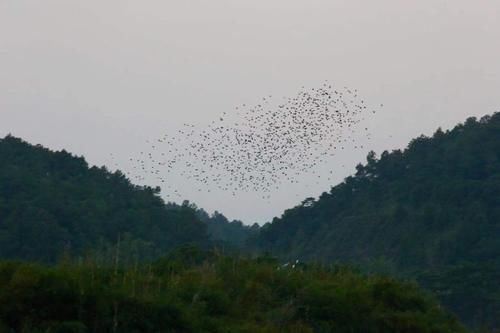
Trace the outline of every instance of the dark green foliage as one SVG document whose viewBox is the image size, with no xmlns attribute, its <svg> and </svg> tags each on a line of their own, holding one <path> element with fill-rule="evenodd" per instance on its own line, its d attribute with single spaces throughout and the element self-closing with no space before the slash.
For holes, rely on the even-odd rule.
<svg viewBox="0 0 500 333">
<path fill-rule="evenodd" d="M 188 246 L 153 264 L 124 267 L 118 270 L 111 268 L 98 268 L 92 259 L 78 264 L 63 264 L 56 267 L 46 267 L 25 263 L 0 262 L 0 316 L 4 331 L 23 332 L 213 332 L 269 332 L 437 332 L 461 333 L 466 331 L 459 322 L 413 284 L 379 276 L 363 276 L 347 268 L 311 266 L 304 265 L 285 268 L 269 258 L 262 260 L 219 256 L 216 252 L 207 253 Z"/>
<path fill-rule="evenodd" d="M 446 133 L 439 130 L 430 138 L 422 136 L 412 141 L 405 151 L 383 152 L 378 159 L 373 152 L 368 155 L 366 164 L 357 166 L 357 172 L 317 200 L 309 199 L 299 206 L 288 210 L 281 217 L 262 227 L 258 236 L 254 238 L 254 245 L 262 250 L 268 251 L 284 259 L 318 260 L 324 262 L 341 261 L 362 264 L 385 263 L 383 270 L 415 271 L 419 270 L 446 271 L 448 266 L 456 266 L 465 263 L 480 263 L 475 269 L 485 272 L 485 267 L 497 269 L 500 265 L 500 112 L 478 120 L 471 118 Z M 485 319 L 482 323 L 500 327 L 499 312 L 490 312 L 498 307 L 500 301 L 490 299 L 500 292 L 500 280 L 490 280 L 494 275 L 484 273 L 484 282 L 477 285 L 476 296 L 486 303 L 496 302 L 495 306 L 485 305 L 487 314 L 479 314 L 473 305 L 469 310 L 459 310 L 469 299 L 462 299 L 463 294 L 454 294 L 457 299 L 445 301 L 471 322 L 476 323 L 479 316 Z M 480 280 L 466 280 L 476 284 Z"/>
<path fill-rule="evenodd" d="M 461 318 L 466 318 L 468 322 L 475 326 L 479 327 L 488 324 L 491 326 L 499 327 L 500 313 L 500 265 L 466 263 L 466 264 L 444 267 L 437 269 L 415 272 L 414 275 L 419 283 L 439 297 L 440 301 L 443 305 L 453 309 Z"/>
<path fill-rule="evenodd" d="M 63 263 L 51 268 L 35 265 L 3 262 L 0 266 L 0 332 L 348 332 L 460 332 L 464 330 L 455 320 L 413 284 L 378 276 L 364 277 L 346 268 L 297 264 L 294 269 L 281 267 L 275 258 L 266 255 L 255 260 L 222 257 L 223 253 L 234 252 L 233 246 L 245 246 L 251 236 L 251 246 L 287 259 L 329 262 L 340 260 L 358 264 L 364 271 L 389 273 L 410 277 L 437 295 L 442 302 L 471 324 L 500 327 L 500 219 L 500 113 L 479 121 L 472 119 L 448 132 L 439 131 L 431 138 L 422 137 L 413 141 L 405 151 L 384 152 L 380 158 L 370 154 L 365 165 L 358 165 L 356 174 L 316 200 L 309 198 L 262 228 L 244 226 L 238 221 L 230 222 L 216 211 L 212 216 L 186 201 L 183 205 L 166 204 L 158 197 L 159 189 L 134 186 L 119 172 L 111 173 L 104 168 L 88 167 L 84 160 L 63 152 L 51 152 L 39 146 L 33 146 L 10 136 L 0 140 L 0 257 Z M 215 251 L 207 253 L 192 245 L 186 245 L 148 266 L 144 263 L 181 244 L 210 245 L 209 237 L 224 241 Z M 70 257 L 94 259 L 70 264 Z"/>
<path fill-rule="evenodd" d="M 166 206 L 159 196 L 159 189 L 135 186 L 120 172 L 110 173 L 105 168 L 89 167 L 83 158 L 75 157 L 65 151 L 53 152 L 39 146 L 33 146 L 11 136 L 0 140 L 0 258 L 19 258 L 49 262 L 54 262 L 60 257 L 64 250 L 75 255 L 81 255 L 89 251 L 97 252 L 109 258 L 108 252 L 114 252 L 116 243 L 120 240 L 121 260 L 132 261 L 138 257 L 144 259 L 157 257 L 160 253 L 184 243 L 193 242 L 203 245 L 208 243 L 205 224 L 199 221 L 194 210 L 188 207 L 173 205 Z"/>
<path fill-rule="evenodd" d="M 259 230 L 258 223 L 251 226 L 245 225 L 240 221 L 238 220 L 229 221 L 225 216 L 217 211 L 210 215 L 203 209 L 198 209 L 195 205 L 191 204 L 191 207 L 197 211 L 197 215 L 201 221 L 206 223 L 209 236 L 214 240 L 219 240 L 240 248 L 245 248 L 250 237 L 251 237 L 257 234 Z"/>
</svg>

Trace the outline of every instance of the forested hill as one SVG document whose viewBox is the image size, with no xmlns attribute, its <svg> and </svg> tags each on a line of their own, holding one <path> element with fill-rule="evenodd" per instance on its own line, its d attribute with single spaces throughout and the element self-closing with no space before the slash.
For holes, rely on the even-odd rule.
<svg viewBox="0 0 500 333">
<path fill-rule="evenodd" d="M 138 258 L 152 258 L 183 243 L 195 243 L 202 246 L 209 242 L 206 224 L 200 221 L 195 210 L 190 207 L 171 204 L 167 206 L 159 196 L 159 189 L 135 186 L 120 172 L 111 173 L 104 168 L 89 167 L 83 158 L 76 157 L 64 151 L 54 152 L 40 146 L 34 146 L 12 136 L 8 136 L 0 140 L 0 258 L 17 258 L 50 262 L 57 260 L 65 251 L 75 255 L 80 255 L 90 251 L 97 252 L 101 255 L 110 257 L 119 239 L 122 260 L 134 260 Z"/>
<path fill-rule="evenodd" d="M 422 136 L 412 141 L 404 151 L 383 152 L 380 157 L 370 153 L 365 164 L 357 166 L 355 175 L 350 177 L 327 193 L 323 193 L 317 201 L 311 198 L 262 227 L 254 242 L 262 251 L 267 251 L 284 259 L 298 259 L 329 262 L 338 261 L 355 263 L 368 270 L 394 273 L 417 279 L 422 285 L 436 294 L 444 304 L 455 311 L 467 323 L 476 326 L 500 327 L 500 207 L 500 113 L 478 119 L 471 118 L 447 132 L 439 130 L 431 137 Z"/>
<path fill-rule="evenodd" d="M 257 234 L 260 228 L 258 224 L 254 223 L 253 225 L 246 225 L 242 222 L 238 220 L 229 221 L 224 215 L 217 211 L 210 215 L 203 209 L 199 208 L 192 204 L 190 206 L 197 211 L 197 215 L 199 219 L 207 224 L 207 230 L 211 239 L 225 242 L 241 249 L 245 249 L 249 239 Z"/>
<path fill-rule="evenodd" d="M 372 258 L 384 258 L 403 268 L 423 267 L 427 268 L 464 262 L 500 261 L 500 113 L 478 119 L 471 118 L 447 132 L 439 130 L 431 137 L 422 136 L 412 141 L 404 151 L 383 152 L 378 159 L 373 152 L 368 155 L 366 164 L 357 166 L 355 175 L 347 178 L 340 185 L 333 187 L 329 193 L 323 193 L 318 200 L 308 199 L 299 206 L 288 210 L 280 217 L 263 227 L 257 240 L 260 247 L 285 258 L 297 258 L 327 261 L 341 260 L 358 262 Z"/>
</svg>

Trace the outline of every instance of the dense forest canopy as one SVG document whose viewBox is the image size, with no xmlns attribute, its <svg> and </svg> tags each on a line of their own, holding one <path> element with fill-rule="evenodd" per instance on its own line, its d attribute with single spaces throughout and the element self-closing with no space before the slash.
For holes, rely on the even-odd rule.
<svg viewBox="0 0 500 333">
<path fill-rule="evenodd" d="M 196 205 L 190 204 L 196 211 L 199 219 L 207 224 L 207 229 L 211 239 L 223 241 L 241 248 L 245 248 L 250 237 L 255 236 L 259 230 L 259 225 L 255 223 L 251 226 L 243 224 L 243 222 L 238 220 L 229 221 L 224 215 L 217 211 L 210 215 L 202 208 L 197 208 Z"/>
<path fill-rule="evenodd" d="M 40 146 L 33 146 L 11 135 L 0 140 L 0 257 L 5 258 L 16 258 L 49 262 L 55 262 L 64 251 L 82 255 L 88 252 L 98 252 L 104 255 L 113 250 L 114 245 L 119 241 L 123 257 L 129 260 L 155 258 L 168 250 L 185 243 L 194 243 L 204 247 L 212 240 L 210 233 L 222 240 L 231 240 L 231 233 L 241 233 L 245 226 L 235 223 L 230 224 L 221 213 L 210 216 L 203 211 L 203 223 L 200 218 L 200 212 L 188 203 L 181 205 L 165 204 L 159 195 L 160 189 L 133 185 L 120 171 L 112 173 L 105 168 L 89 167 L 83 158 L 74 156 L 65 151 L 53 152 Z M 226 225 L 231 230 L 225 231 Z"/>
<path fill-rule="evenodd" d="M 104 308 L 80 310 L 96 313 L 102 310 L 100 324 L 92 323 L 83 317 L 43 318 L 35 314 L 20 314 L 19 321 L 0 324 L 16 329 L 25 321 L 45 331 L 59 325 L 83 332 L 93 325 L 110 328 L 114 306 L 110 301 L 114 297 L 135 313 L 149 313 L 168 318 L 175 313 L 183 319 L 167 325 L 180 325 L 178 331 L 212 331 L 225 325 L 242 327 L 243 332 L 265 326 L 264 333 L 299 326 L 298 332 L 326 332 L 334 328 L 340 331 L 352 329 L 357 309 L 350 308 L 340 323 L 322 318 L 328 298 L 301 298 L 310 283 L 322 284 L 331 272 L 323 267 L 305 275 L 301 288 L 285 294 L 263 296 L 275 287 L 274 283 L 298 283 L 294 278 L 282 280 L 272 269 L 281 267 L 276 260 L 267 259 L 266 263 L 242 261 L 232 267 L 245 263 L 238 273 L 239 291 L 219 290 L 220 283 L 234 283 L 222 276 L 229 258 L 213 261 L 220 253 L 257 252 L 275 254 L 281 261 L 340 262 L 353 264 L 365 272 L 381 272 L 416 280 L 470 325 L 500 327 L 500 114 L 496 114 L 479 119 L 472 118 L 448 131 L 439 130 L 431 137 L 422 136 L 412 141 L 406 149 L 367 155 L 367 163 L 356 166 L 356 173 L 317 199 L 309 198 L 261 228 L 229 220 L 218 212 L 210 214 L 187 200 L 180 205 L 162 201 L 159 188 L 133 185 L 120 171 L 112 173 L 105 168 L 89 167 L 85 160 L 63 151 L 55 152 L 11 136 L 0 139 L 0 258 L 52 263 L 71 257 L 91 262 L 100 279 L 96 286 L 121 280 L 123 285 L 109 285 L 113 297 L 107 294 L 100 295 L 91 286 L 88 302 L 102 302 Z M 6 284 L 3 302 L 17 302 L 9 296 L 16 285 L 17 275 L 29 270 L 27 280 L 36 284 L 21 292 L 30 293 L 29 288 L 46 288 L 35 283 L 52 280 L 75 287 L 81 282 L 77 277 L 93 280 L 73 264 L 64 269 L 3 262 L 0 274 Z M 385 331 L 380 327 L 401 328 L 402 323 L 420 323 L 422 331 L 445 332 L 463 329 L 442 312 L 421 313 L 417 312 L 407 318 L 400 314 L 390 314 L 382 323 L 378 313 L 372 312 L 366 321 L 355 324 L 375 327 L 374 332 Z M 334 298 L 349 294 L 367 306 L 392 306 L 396 303 L 381 305 L 373 299 L 372 280 L 351 273 L 345 282 L 334 274 L 332 285 L 317 287 L 335 294 Z M 170 281 L 171 288 L 179 281 L 187 281 L 189 300 L 170 289 L 167 304 L 158 299 L 160 294 L 144 299 L 130 296 L 131 279 L 135 279 L 150 289 L 152 281 Z M 201 248 L 217 248 L 218 255 L 209 257 L 196 250 L 180 252 L 146 268 L 141 262 L 149 262 L 186 243 L 195 244 Z M 220 302 L 224 308 L 251 306 L 251 314 L 227 313 L 229 323 L 209 311 L 206 305 Z M 192 291 L 199 287 L 211 296 L 200 308 L 191 304 L 201 295 Z M 215 267 L 214 280 L 209 283 L 201 277 L 208 267 Z M 245 287 L 261 296 L 245 302 Z M 265 276 L 262 270 L 269 272 L 269 286 L 252 280 Z M 298 315 L 303 308 L 318 310 L 312 317 Z M 420 300 L 416 303 L 435 309 L 432 300 Z M 164 324 L 156 317 L 150 317 L 151 328 Z M 34 300 L 28 298 L 19 300 L 19 310 Z M 169 276 L 162 270 L 152 273 L 151 268 L 168 266 Z M 387 286 L 390 290 L 403 288 L 394 281 Z M 65 289 L 70 299 L 81 296 Z M 429 329 L 432 320 L 443 324 Z M 143 274 L 135 276 L 137 267 L 142 266 Z M 189 321 L 198 316 L 204 318 L 194 324 Z M 406 284 L 419 299 L 419 291 Z M 137 323 L 127 323 L 133 332 Z M 36 294 L 29 297 L 46 297 Z"/>
<path fill-rule="evenodd" d="M 297 259 L 330 262 L 336 261 L 351 262 L 373 269 L 395 272 L 411 272 L 430 288 L 443 292 L 443 287 L 453 295 L 443 296 L 462 316 L 475 323 L 489 322 L 499 327 L 500 308 L 500 204 L 500 112 L 479 120 L 470 118 L 450 131 L 437 130 L 432 137 L 422 136 L 413 140 L 405 150 L 385 151 L 378 157 L 373 152 L 368 155 L 366 163 L 357 165 L 355 174 L 316 199 L 308 198 L 299 206 L 285 211 L 283 215 L 262 227 L 258 236 L 254 238 L 254 246 L 272 253 L 284 259 Z M 458 272 L 463 281 L 449 279 L 451 272 Z"/>
<path fill-rule="evenodd" d="M 63 263 L 51 268 L 36 265 L 4 262 L 0 263 L 0 332 L 49 332 L 53 333 L 116 332 L 193 332 L 263 333 L 284 332 L 306 333 L 319 332 L 409 332 L 458 333 L 467 331 L 456 318 L 439 306 L 437 302 L 414 284 L 380 276 L 363 276 L 345 267 L 312 265 L 282 266 L 272 259 L 264 257 L 253 259 L 221 256 L 213 252 L 209 253 L 186 247 L 150 265 L 134 265 L 117 269 L 98 267 L 94 261 L 89 259 L 79 264 Z"/>
<path fill-rule="evenodd" d="M 302 205 L 286 211 L 281 218 L 276 218 L 262 229 L 257 240 L 260 246 L 283 257 L 323 260 L 345 260 L 384 257 L 389 258 L 401 267 L 429 267 L 471 261 L 500 260 L 500 113 L 478 120 L 471 118 L 447 133 L 439 130 L 431 137 L 421 137 L 414 139 L 404 151 L 383 152 L 379 159 L 373 152 L 368 155 L 366 164 L 357 166 L 357 172 L 317 200 L 311 199 L 304 201 Z"/>
</svg>

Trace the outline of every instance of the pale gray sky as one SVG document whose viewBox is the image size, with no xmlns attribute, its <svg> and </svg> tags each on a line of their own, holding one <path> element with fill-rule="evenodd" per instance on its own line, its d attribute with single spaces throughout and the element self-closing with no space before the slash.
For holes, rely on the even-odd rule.
<svg viewBox="0 0 500 333">
<path fill-rule="evenodd" d="M 399 0 L 358 1 L 352 0 L 140 0 L 0 0 L 0 136 L 10 133 L 54 149 L 65 149 L 86 157 L 91 164 L 112 166 L 108 153 L 114 153 L 121 169 L 131 171 L 127 159 L 148 146 L 144 140 L 158 137 L 185 122 L 207 123 L 222 112 L 231 112 L 236 104 L 257 102 L 264 95 L 293 96 L 303 85 L 313 87 L 327 79 L 337 85 L 355 87 L 372 105 L 385 104 L 384 109 L 370 120 L 374 137 L 372 144 L 363 151 L 349 151 L 333 160 L 318 172 L 335 169 L 337 182 L 353 171 L 356 163 L 363 160 L 367 152 L 404 147 L 410 139 L 422 133 L 430 134 L 438 127 L 449 128 L 469 116 L 479 116 L 500 110 L 500 1 L 442 0 L 403 1 Z M 219 191 L 197 193 L 183 179 L 174 179 L 183 189 L 183 196 L 210 211 L 217 209 L 231 218 L 239 218 L 248 223 L 267 221 L 308 196 L 316 196 L 333 184 L 312 185 L 309 176 L 304 176 L 300 184 L 286 186 L 274 192 L 271 203 L 260 200 L 258 194 L 250 193 L 235 197 Z"/>
</svg>

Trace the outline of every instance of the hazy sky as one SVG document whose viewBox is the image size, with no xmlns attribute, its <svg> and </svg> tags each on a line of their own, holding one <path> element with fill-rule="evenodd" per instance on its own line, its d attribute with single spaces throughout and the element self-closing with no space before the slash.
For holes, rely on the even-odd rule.
<svg viewBox="0 0 500 333">
<path fill-rule="evenodd" d="M 185 122 L 208 123 L 222 112 L 231 112 L 236 104 L 257 102 L 264 95 L 292 96 L 303 86 L 315 87 L 327 80 L 337 85 L 357 88 L 366 100 L 373 105 L 385 104 L 384 109 L 369 121 L 375 140 L 363 151 L 349 151 L 330 161 L 328 165 L 318 171 L 335 170 L 336 182 L 315 185 L 306 174 L 300 184 L 288 185 L 274 192 L 271 202 L 262 201 L 256 193 L 241 194 L 235 197 L 221 191 L 197 192 L 183 179 L 172 180 L 183 189 L 182 195 L 210 211 L 217 209 L 229 217 L 242 219 L 246 223 L 267 221 L 308 196 L 317 196 L 353 171 L 356 163 L 362 161 L 371 148 L 379 153 L 384 150 L 404 147 L 412 137 L 433 132 L 438 127 L 449 128 L 469 116 L 480 116 L 500 110 L 500 1 L 442 0 L 403 1 L 399 0 L 358 1 L 348 0 L 140 0 L 0 0 L 0 136 L 11 133 L 31 142 L 84 155 L 91 164 L 106 165 L 130 171 L 128 159 L 149 146 L 144 141 L 156 138 Z M 110 151 L 116 156 L 116 162 L 110 161 Z"/>
</svg>

